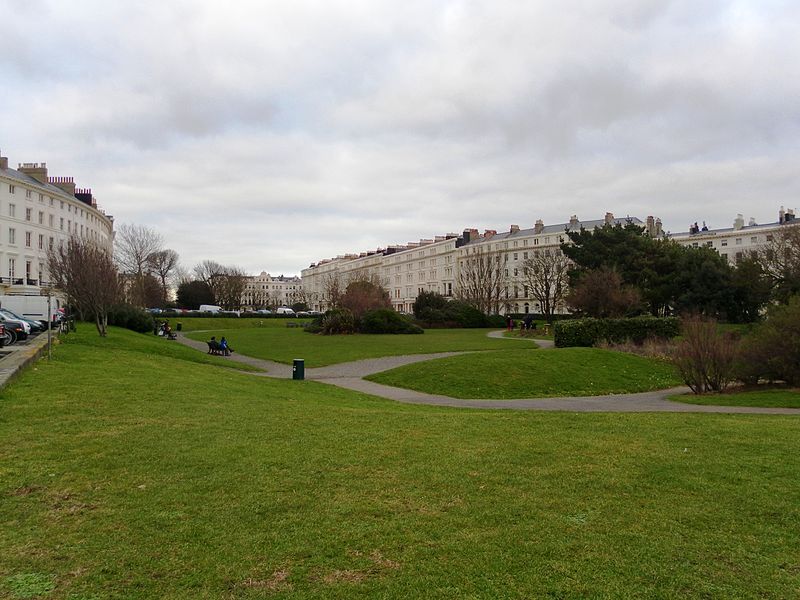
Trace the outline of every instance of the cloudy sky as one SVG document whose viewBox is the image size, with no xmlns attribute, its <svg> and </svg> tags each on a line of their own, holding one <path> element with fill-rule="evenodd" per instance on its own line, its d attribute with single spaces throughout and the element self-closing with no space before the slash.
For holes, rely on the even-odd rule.
<svg viewBox="0 0 800 600">
<path fill-rule="evenodd" d="M 563 223 L 573 214 L 588 220 L 605 214 L 661 217 L 667 230 L 684 230 L 690 222 L 706 220 L 711 227 L 730 226 L 737 212 L 764 222 L 775 221 L 779 206 L 800 207 L 800 2 L 686 0 L 434 1 L 332 0 L 252 1 L 0 0 L 0 147 L 11 163 L 46 161 L 52 175 L 73 175 L 78 185 L 92 187 L 101 206 L 119 222 L 146 224 L 160 231 L 188 268 L 207 257 L 254 272 L 296 273 L 320 258 L 476 227 L 503 230 L 511 224 Z"/>
</svg>

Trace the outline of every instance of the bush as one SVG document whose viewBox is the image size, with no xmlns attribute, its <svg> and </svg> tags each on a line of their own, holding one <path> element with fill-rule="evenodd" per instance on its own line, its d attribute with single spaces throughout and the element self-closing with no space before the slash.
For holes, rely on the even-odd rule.
<svg viewBox="0 0 800 600">
<path fill-rule="evenodd" d="M 357 321 L 351 311 L 347 309 L 331 309 L 313 321 L 312 324 L 305 330 L 314 333 L 321 333 L 325 335 L 346 334 L 351 334 L 357 332 Z M 318 323 L 316 327 L 314 323 Z"/>
<path fill-rule="evenodd" d="M 379 309 L 366 312 L 362 318 L 360 330 L 362 333 L 375 334 L 423 334 L 423 329 L 414 324 L 406 317 L 391 309 Z"/>
<path fill-rule="evenodd" d="M 800 297 L 793 297 L 787 305 L 774 307 L 764 323 L 760 325 L 743 341 L 738 369 L 738 378 L 747 383 L 757 383 L 760 378 L 770 381 L 783 381 L 792 386 L 800 384 Z"/>
<path fill-rule="evenodd" d="M 713 391 L 721 392 L 735 379 L 735 371 L 738 343 L 731 334 L 718 334 L 716 320 L 693 316 L 683 320 L 681 328 L 683 337 L 682 341 L 676 346 L 672 359 L 685 383 L 697 394 Z"/>
<path fill-rule="evenodd" d="M 647 316 L 624 319 L 599 319 L 591 318 L 557 321 L 554 325 L 554 341 L 556 347 L 570 347 L 577 346 L 588 347 L 593 346 L 602 341 L 613 343 L 623 343 L 629 341 L 636 343 L 643 343 L 647 338 L 667 339 L 677 336 L 680 331 L 680 324 L 678 319 L 673 317 L 661 318 Z"/>
<path fill-rule="evenodd" d="M 444 321 L 444 310 L 448 303 L 448 299 L 436 292 L 423 290 L 417 296 L 413 304 L 413 314 L 419 319 L 425 321 Z M 433 320 L 428 317 L 436 315 L 441 312 L 441 317 Z"/>
<path fill-rule="evenodd" d="M 154 328 L 154 319 L 152 315 L 141 309 L 125 304 L 113 306 L 108 313 L 108 324 L 129 329 L 136 332 L 143 333 L 152 332 Z"/>
</svg>

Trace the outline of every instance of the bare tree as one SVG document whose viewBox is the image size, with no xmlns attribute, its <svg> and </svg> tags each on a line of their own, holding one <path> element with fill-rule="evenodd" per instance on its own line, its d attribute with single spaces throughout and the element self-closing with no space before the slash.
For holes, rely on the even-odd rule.
<svg viewBox="0 0 800 600">
<path fill-rule="evenodd" d="M 115 246 L 116 258 L 121 270 L 134 278 L 134 286 L 133 303 L 143 307 L 146 298 L 145 277 L 150 271 L 149 259 L 153 254 L 162 250 L 163 246 L 163 239 L 161 235 L 146 226 L 130 224 L 122 224 L 117 230 L 115 236 Z"/>
<path fill-rule="evenodd" d="M 87 239 L 73 236 L 65 242 L 50 248 L 47 253 L 47 262 L 51 281 L 55 287 L 65 294 L 70 304 L 76 307 L 83 318 L 93 318 L 100 336 L 107 336 L 108 309 L 118 300 L 120 288 L 120 278 L 112 257 L 108 250 Z"/>
<path fill-rule="evenodd" d="M 792 223 L 783 226 L 768 238 L 767 243 L 760 247 L 755 257 L 764 272 L 772 283 L 774 297 L 785 304 L 791 296 L 800 292 L 800 223 Z"/>
<path fill-rule="evenodd" d="M 342 278 L 338 272 L 332 272 L 325 275 L 322 284 L 322 304 L 326 304 L 328 308 L 338 308 L 347 285 L 343 285 Z"/>
<path fill-rule="evenodd" d="M 212 276 L 210 286 L 215 298 L 215 302 L 227 310 L 237 310 L 241 307 L 243 294 L 247 283 L 247 275 L 241 268 L 229 266 L 230 267 L 221 267 L 219 272 Z"/>
<path fill-rule="evenodd" d="M 178 253 L 174 250 L 170 249 L 164 249 L 153 253 L 148 258 L 148 265 L 154 276 L 158 278 L 161 284 L 162 292 L 162 302 L 167 303 L 169 295 L 169 284 L 171 276 L 178 265 L 179 257 Z"/>
<path fill-rule="evenodd" d="M 635 287 L 624 284 L 621 275 L 614 269 L 607 267 L 601 267 L 582 275 L 580 280 L 574 285 L 565 300 L 572 309 L 586 316 L 601 318 L 618 318 L 640 310 L 642 303 L 640 294 Z"/>
<path fill-rule="evenodd" d="M 501 252 L 493 253 L 482 246 L 478 246 L 459 260 L 457 287 L 455 294 L 456 298 L 474 306 L 486 314 L 498 313 L 501 306 L 507 302 L 503 292 L 507 293 L 507 277 Z"/>
<path fill-rule="evenodd" d="M 522 262 L 522 283 L 527 289 L 528 296 L 539 303 L 542 315 L 550 322 L 558 306 L 564 302 L 568 289 L 568 272 L 572 263 L 559 249 L 546 249 L 542 250 L 534 250 L 531 257 Z"/>
</svg>

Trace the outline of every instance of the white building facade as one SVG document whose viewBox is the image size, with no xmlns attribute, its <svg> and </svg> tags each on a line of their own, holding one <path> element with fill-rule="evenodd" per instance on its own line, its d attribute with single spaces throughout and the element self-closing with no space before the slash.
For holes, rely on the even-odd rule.
<svg viewBox="0 0 800 600">
<path fill-rule="evenodd" d="M 258 275 L 249 277 L 246 283 L 242 298 L 242 307 L 246 310 L 254 310 L 275 308 L 284 306 L 289 307 L 295 303 L 304 301 L 303 288 L 303 281 L 297 276 L 288 277 L 283 275 L 273 276 L 266 272 L 262 272 Z"/>
<path fill-rule="evenodd" d="M 8 158 L 0 156 L 0 295 L 39 295 L 41 289 L 49 284 L 47 250 L 74 235 L 92 240 L 111 251 L 113 246 L 113 218 L 99 209 L 90 189 L 78 189 L 71 177 L 49 177 L 46 163 L 23 163 L 16 169 L 9 168 Z"/>
<path fill-rule="evenodd" d="M 460 275 L 470 257 L 476 255 L 490 255 L 502 265 L 500 275 L 502 279 L 498 311 L 502 313 L 538 313 L 541 309 L 523 282 L 523 262 L 538 252 L 560 252 L 560 244 L 567 239 L 566 230 L 590 229 L 607 224 L 624 224 L 630 222 L 647 228 L 648 235 L 661 236 L 661 222 L 649 216 L 646 224 L 636 217 L 616 218 L 608 212 L 603 220 L 580 221 L 575 215 L 566 223 L 546 225 L 540 220 L 531 228 L 523 229 L 513 224 L 506 233 L 487 229 L 481 234 L 475 229 L 465 229 L 461 235 L 452 233 L 399 246 L 391 246 L 364 253 L 344 255 L 314 263 L 302 271 L 303 284 L 308 304 L 314 310 L 323 311 L 330 308 L 332 291 L 342 291 L 349 281 L 364 276 L 378 276 L 390 295 L 393 307 L 396 311 L 410 313 L 417 295 L 422 291 L 436 292 L 446 297 L 458 297 Z M 567 309 L 562 306 L 556 310 L 563 313 Z"/>
<path fill-rule="evenodd" d="M 687 232 L 668 234 L 669 238 L 684 246 L 699 247 L 709 247 L 715 250 L 732 265 L 738 264 L 743 259 L 757 252 L 759 248 L 772 240 L 772 236 L 784 226 L 797 224 L 794 209 L 785 210 L 782 206 L 778 213 L 778 221 L 760 225 L 751 217 L 746 224 L 742 214 L 737 215 L 731 228 L 710 229 L 704 225 L 698 226 L 696 222 Z"/>
</svg>

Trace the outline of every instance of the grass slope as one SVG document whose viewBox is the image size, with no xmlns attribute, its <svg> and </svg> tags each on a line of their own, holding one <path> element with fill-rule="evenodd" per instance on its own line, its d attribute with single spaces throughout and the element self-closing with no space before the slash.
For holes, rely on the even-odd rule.
<svg viewBox="0 0 800 600">
<path fill-rule="evenodd" d="M 471 354 L 404 366 L 368 377 L 372 381 L 388 385 L 459 398 L 505 399 L 568 396 L 584 396 L 636 392 L 667 388 L 681 383 L 673 367 L 663 362 L 624 353 L 592 348 L 565 348 L 561 349 L 532 352 L 518 349 Z"/>
<path fill-rule="evenodd" d="M 496 349 L 507 348 L 511 342 L 505 340 L 488 338 L 486 329 L 443 329 L 427 330 L 421 335 L 344 335 L 326 336 L 309 334 L 298 328 L 284 327 L 249 328 L 235 331 L 215 330 L 203 333 L 188 334 L 192 339 L 207 340 L 212 335 L 225 335 L 238 353 L 289 364 L 295 358 L 303 358 L 307 367 L 315 367 L 369 358 L 413 354 L 423 354 L 450 351 Z M 532 342 L 529 349 L 535 349 Z"/>
<path fill-rule="evenodd" d="M 730 393 L 697 395 L 692 394 L 672 396 L 671 400 L 690 404 L 705 405 L 740 406 L 784 408 L 800 408 L 800 390 L 796 389 L 774 388 L 776 389 L 748 390 Z"/>
<path fill-rule="evenodd" d="M 203 364 L 214 365 L 242 371 L 261 371 L 257 368 L 246 364 L 234 362 L 220 356 L 211 355 L 192 349 L 177 342 L 168 340 L 148 333 L 138 333 L 125 329 L 113 327 L 109 328 L 111 333 L 105 338 L 99 336 L 91 323 L 83 323 L 78 325 L 79 331 L 78 335 L 69 334 L 61 338 L 61 344 L 78 344 L 84 347 L 91 347 L 110 356 L 117 356 L 117 351 L 131 352 L 153 357 L 160 357 Z"/>
<path fill-rule="evenodd" d="M 685 597 L 796 597 L 800 583 L 800 419 L 750 415 L 566 414 L 461 410 L 401 405 L 308 382 L 276 381 L 144 352 L 103 348 L 81 332 L 57 349 L 52 363 L 40 362 L 0 395 L 0 597 L 21 597 L 33 591 L 48 599 L 318 598 Z"/>
<path fill-rule="evenodd" d="M 286 322 L 299 323 L 303 323 L 308 322 L 312 319 L 272 318 L 265 318 L 261 319 L 255 318 L 221 317 L 172 317 L 168 319 L 171 325 L 175 327 L 177 323 L 181 323 L 183 332 L 216 330 L 272 328 L 281 328 L 286 329 Z M 157 320 L 163 320 L 159 315 L 155 315 Z"/>
</svg>

